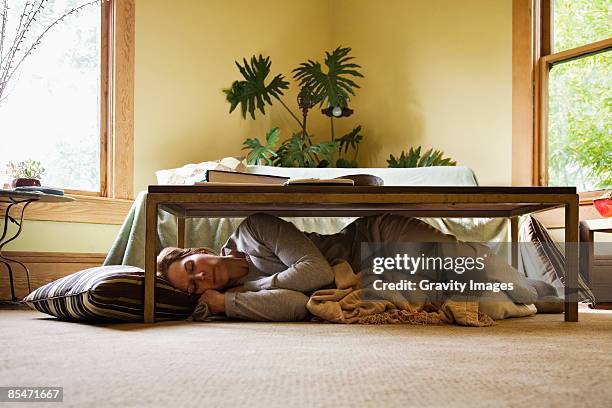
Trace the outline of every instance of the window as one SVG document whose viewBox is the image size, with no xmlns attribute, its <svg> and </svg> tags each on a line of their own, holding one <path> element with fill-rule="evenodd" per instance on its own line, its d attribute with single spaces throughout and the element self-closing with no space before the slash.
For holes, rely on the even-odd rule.
<svg viewBox="0 0 612 408">
<path fill-rule="evenodd" d="M 549 86 L 548 127 L 547 131 L 548 139 L 548 184 L 552 186 L 576 185 L 579 191 L 588 191 L 600 189 L 612 188 L 612 52 L 608 51 L 594 55 L 586 56 L 576 60 L 564 61 L 552 65 L 549 74 Z"/>
<path fill-rule="evenodd" d="M 0 130 L 3 135 L 0 165 L 3 170 L 9 161 L 17 162 L 31 159 L 40 161 L 45 170 L 42 178 L 43 184 L 88 193 L 102 194 L 103 179 L 101 157 L 102 146 L 101 129 L 101 119 L 102 73 L 101 43 L 102 7 L 98 4 L 92 4 L 73 14 L 47 32 L 37 49 L 27 58 L 11 80 L 0 104 Z M 76 0 L 48 0 L 41 10 L 25 43 L 30 43 L 42 30 L 67 11 L 84 3 Z M 15 32 L 21 13 L 30 10 L 36 11 L 40 2 L 29 2 L 25 0 L 10 0 L 6 32 Z M 13 37 L 8 36 L 10 44 Z"/>
<path fill-rule="evenodd" d="M 26 214 L 26 219 L 121 224 L 133 198 L 133 105 L 134 83 L 134 0 L 102 0 L 54 28 L 25 63 L 31 65 L 11 87 L 9 98 L 0 105 L 0 181 L 5 168 L 2 161 L 26 158 L 39 159 L 47 168 L 43 182 L 49 185 L 58 185 L 78 199 L 70 206 L 32 205 Z M 44 2 L 47 13 L 90 2 L 90 0 L 29 0 L 30 4 Z M 26 0 L 0 0 L 0 11 L 5 3 L 11 3 L 11 12 L 15 12 Z M 65 153 L 63 161 L 54 159 L 63 148 Z M 5 111 L 11 111 L 10 125 L 5 120 Z M 41 61 L 45 53 L 50 60 Z M 40 92 L 43 96 L 32 96 L 34 92 Z M 42 90 L 32 85 L 34 80 Z M 37 98 L 45 99 L 42 104 Z"/>
<path fill-rule="evenodd" d="M 540 125 L 536 130 L 537 167 L 539 184 L 555 186 L 576 186 L 579 192 L 612 188 L 612 0 L 542 0 L 540 4 L 541 18 L 541 57 L 539 61 L 539 98 L 536 113 Z"/>
</svg>

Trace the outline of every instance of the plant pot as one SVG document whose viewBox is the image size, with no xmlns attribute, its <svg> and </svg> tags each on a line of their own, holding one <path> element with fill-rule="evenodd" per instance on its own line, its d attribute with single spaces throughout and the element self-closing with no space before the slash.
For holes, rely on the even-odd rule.
<svg viewBox="0 0 612 408">
<path fill-rule="evenodd" d="M 13 189 L 17 187 L 30 186 L 41 186 L 40 180 L 32 178 L 16 178 L 18 179 L 13 179 L 11 186 Z"/>
<path fill-rule="evenodd" d="M 612 194 L 609 193 L 603 197 L 599 198 L 600 199 L 595 199 L 593 203 L 598 212 L 604 217 L 609 218 L 607 217 L 612 217 Z"/>
</svg>

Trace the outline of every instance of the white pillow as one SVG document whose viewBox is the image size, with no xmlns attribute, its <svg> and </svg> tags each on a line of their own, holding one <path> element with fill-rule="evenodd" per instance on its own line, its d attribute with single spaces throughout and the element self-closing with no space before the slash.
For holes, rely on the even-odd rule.
<svg viewBox="0 0 612 408">
<path fill-rule="evenodd" d="M 479 301 L 479 311 L 489 316 L 494 320 L 499 320 L 514 317 L 523 317 L 536 314 L 537 310 L 534 304 L 527 305 L 525 304 L 515 303 L 503 292 L 486 292 L 486 299 Z"/>
<path fill-rule="evenodd" d="M 214 170 L 231 171 L 246 172 L 246 167 L 242 161 L 243 157 L 227 157 L 219 160 L 203 162 L 196 164 L 188 164 L 180 168 L 160 170 L 156 172 L 157 183 L 161 185 L 175 184 L 184 185 L 191 185 L 204 179 L 207 170 Z"/>
</svg>

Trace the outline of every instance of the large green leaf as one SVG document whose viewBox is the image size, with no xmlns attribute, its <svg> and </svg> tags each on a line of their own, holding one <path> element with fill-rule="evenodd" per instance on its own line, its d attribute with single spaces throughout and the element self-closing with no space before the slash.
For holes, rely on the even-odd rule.
<svg viewBox="0 0 612 408">
<path fill-rule="evenodd" d="M 236 61 L 236 65 L 243 76 L 245 80 L 234 81 L 229 89 L 222 90 L 226 95 L 226 99 L 230 104 L 230 114 L 240 104 L 242 115 L 246 120 L 247 111 L 254 120 L 255 118 L 255 111 L 258 110 L 265 115 L 265 104 L 272 105 L 272 97 L 278 99 L 283 95 L 283 89 L 288 89 L 289 85 L 282 74 L 276 75 L 267 85 L 265 81 L 270 72 L 271 62 L 269 57 L 264 58 L 261 54 L 259 57 L 252 56 L 249 64 L 245 58 L 242 65 Z"/>
<path fill-rule="evenodd" d="M 293 70 L 295 79 L 299 81 L 301 87 L 308 86 L 312 91 L 313 100 L 322 105 L 326 101 L 332 106 L 345 106 L 350 95 L 355 95 L 354 88 L 359 88 L 352 78 L 364 76 L 356 69 L 361 68 L 358 64 L 348 62 L 355 58 L 348 56 L 352 48 L 339 47 L 330 53 L 326 52 L 325 64 L 327 67 L 327 73 L 323 72 L 320 62 L 309 60 Z"/>
<path fill-rule="evenodd" d="M 351 131 L 345 135 L 340 138 L 336 139 L 339 145 L 339 151 L 346 153 L 349 148 L 356 150 L 359 144 L 362 140 L 364 136 L 360 134 L 362 127 L 359 125 Z"/>
<path fill-rule="evenodd" d="M 281 145 L 277 152 L 278 157 L 274 164 L 278 166 L 287 167 L 318 167 L 321 162 L 331 162 L 333 154 L 337 149 L 339 145 L 335 142 L 327 141 L 315 144 L 311 144 L 309 136 L 306 136 L 301 133 L 295 133 Z"/>
<path fill-rule="evenodd" d="M 443 157 L 443 151 L 430 149 L 421 155 L 421 145 L 415 149 L 411 147 L 407 155 L 403 150 L 398 158 L 391 155 L 387 161 L 388 167 L 397 168 L 410 168 L 419 167 L 442 166 L 454 166 L 458 163 L 452 159 Z"/>
<path fill-rule="evenodd" d="M 258 138 L 249 138 L 244 141 L 242 150 L 251 149 L 251 150 L 247 155 L 247 164 L 271 165 L 273 158 L 277 157 L 277 153 L 273 150 L 280 136 L 280 130 L 278 127 L 274 127 L 267 132 L 266 137 L 266 144 L 262 145 Z"/>
</svg>

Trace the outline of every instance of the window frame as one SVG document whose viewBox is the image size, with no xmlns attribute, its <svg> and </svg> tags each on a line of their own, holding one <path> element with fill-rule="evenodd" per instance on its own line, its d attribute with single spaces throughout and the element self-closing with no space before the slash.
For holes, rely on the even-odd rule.
<svg viewBox="0 0 612 408">
<path fill-rule="evenodd" d="M 552 48 L 553 13 L 551 0 L 513 0 L 512 20 L 512 37 L 513 53 L 512 57 L 513 97 L 513 126 L 512 185 L 523 185 L 546 186 L 548 181 L 547 156 L 548 107 L 548 80 L 550 70 L 554 65 L 612 49 L 612 38 L 602 40 L 555 53 Z M 585 192 L 580 194 L 582 204 L 592 203 L 592 199 L 599 194 Z"/>
<path fill-rule="evenodd" d="M 135 0 L 102 0 L 101 5 L 101 70 L 100 177 L 100 192 L 91 192 L 66 189 L 64 194 L 76 198 L 74 202 L 68 204 L 34 203 L 29 207 L 24 218 L 32 220 L 93 223 L 102 224 L 121 224 L 130 208 L 134 197 L 133 176 L 134 90 Z M 6 205 L 0 204 L 0 211 L 4 211 Z"/>
<path fill-rule="evenodd" d="M 106 4 L 108 16 L 106 27 L 108 31 L 106 36 L 108 43 L 108 67 L 106 71 L 108 78 L 106 112 L 106 125 L 105 150 L 104 154 L 106 159 L 106 183 L 103 190 L 108 198 L 128 200 L 134 198 L 133 155 L 134 143 L 134 70 L 135 48 L 135 0 L 110 0 Z"/>
<path fill-rule="evenodd" d="M 548 125 L 548 84 L 550 71 L 554 65 L 601 53 L 612 49 L 612 38 L 602 40 L 554 53 L 552 48 L 553 28 L 553 12 L 551 0 L 540 0 L 540 10 L 539 17 L 541 21 L 540 26 L 540 57 L 537 62 L 536 92 L 535 109 L 536 126 L 534 134 L 534 162 L 533 166 L 534 172 L 534 182 L 538 185 L 544 186 L 548 185 L 547 151 Z"/>
</svg>

